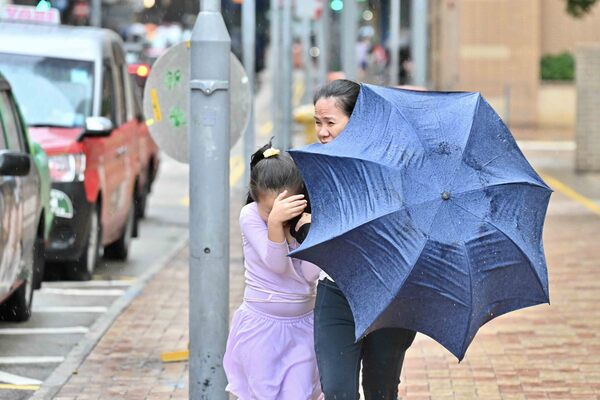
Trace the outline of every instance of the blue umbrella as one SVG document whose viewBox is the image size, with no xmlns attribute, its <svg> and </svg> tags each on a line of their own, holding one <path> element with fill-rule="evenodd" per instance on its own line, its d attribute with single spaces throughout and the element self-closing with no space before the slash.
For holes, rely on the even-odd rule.
<svg viewBox="0 0 600 400">
<path fill-rule="evenodd" d="M 424 333 L 439 342 L 460 360 L 480 327 L 489 320 L 513 310 L 549 302 L 547 270 L 542 243 L 543 224 L 551 190 L 536 173 L 524 157 L 504 123 L 479 93 L 455 93 L 423 92 L 387 88 L 363 84 L 353 113 L 345 129 L 336 140 L 326 145 L 314 144 L 291 152 L 304 177 L 311 201 L 313 221 L 308 237 L 291 255 L 317 264 L 334 279 L 347 298 L 354 316 L 356 340 L 382 327 L 403 327 Z"/>
</svg>

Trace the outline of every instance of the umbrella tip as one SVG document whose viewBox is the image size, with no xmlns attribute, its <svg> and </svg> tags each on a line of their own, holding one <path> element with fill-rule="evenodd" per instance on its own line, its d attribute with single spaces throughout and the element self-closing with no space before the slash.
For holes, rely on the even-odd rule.
<svg viewBox="0 0 600 400">
<path fill-rule="evenodd" d="M 449 200 L 450 198 L 451 197 L 449 192 L 446 191 L 442 193 L 441 196 L 443 200 Z"/>
</svg>

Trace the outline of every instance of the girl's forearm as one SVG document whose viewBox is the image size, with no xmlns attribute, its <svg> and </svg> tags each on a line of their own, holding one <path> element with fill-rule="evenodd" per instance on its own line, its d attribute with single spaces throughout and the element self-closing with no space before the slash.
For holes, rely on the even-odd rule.
<svg viewBox="0 0 600 400">
<path fill-rule="evenodd" d="M 287 240 L 286 238 L 283 225 L 282 223 L 276 222 L 269 220 L 268 223 L 268 239 L 275 243 L 281 243 Z"/>
</svg>

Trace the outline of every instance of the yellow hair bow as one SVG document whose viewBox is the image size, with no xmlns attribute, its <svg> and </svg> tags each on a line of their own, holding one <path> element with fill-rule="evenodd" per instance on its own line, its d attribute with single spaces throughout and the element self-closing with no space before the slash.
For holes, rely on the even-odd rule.
<svg viewBox="0 0 600 400">
<path fill-rule="evenodd" d="M 263 153 L 264 158 L 268 158 L 279 155 L 280 154 L 280 150 L 275 148 L 270 148 L 266 150 Z"/>
</svg>

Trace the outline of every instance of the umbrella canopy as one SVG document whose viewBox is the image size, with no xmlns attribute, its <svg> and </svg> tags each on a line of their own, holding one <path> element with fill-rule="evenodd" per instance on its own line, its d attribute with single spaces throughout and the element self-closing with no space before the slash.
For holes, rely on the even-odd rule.
<svg viewBox="0 0 600 400">
<path fill-rule="evenodd" d="M 479 93 L 423 92 L 362 85 L 356 106 L 347 126 L 337 139 L 327 145 L 315 144 L 290 152 L 302 172 L 310 196 L 313 218 L 309 236 L 291 256 L 315 263 L 332 277 L 347 297 L 355 319 L 356 339 L 382 327 L 402 327 L 415 330 L 432 337 L 461 360 L 481 325 L 495 317 L 513 310 L 549 302 L 547 271 L 542 242 L 542 229 L 551 191 L 526 160 L 506 126 Z"/>
</svg>

